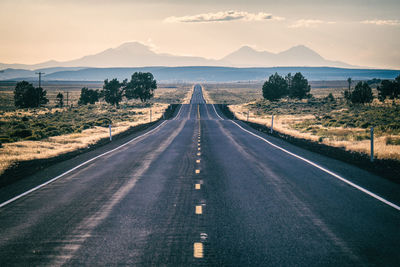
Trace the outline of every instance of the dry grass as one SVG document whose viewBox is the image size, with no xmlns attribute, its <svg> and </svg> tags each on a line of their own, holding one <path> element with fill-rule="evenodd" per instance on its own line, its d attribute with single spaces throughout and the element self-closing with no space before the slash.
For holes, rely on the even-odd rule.
<svg viewBox="0 0 400 267">
<path fill-rule="evenodd" d="M 22 141 L 3 144 L 3 146 L 0 150 L 0 174 L 11 165 L 15 162 L 37 159 L 43 159 L 53 157 L 87 147 L 97 142 L 101 139 L 109 137 L 109 129 L 104 127 L 95 127 L 93 128 L 84 130 L 80 133 L 75 133 L 64 135 L 51 137 L 40 141 Z M 114 124 L 112 130 L 112 134 L 115 135 L 123 132 L 129 129 L 130 127 L 149 122 L 150 109 L 152 110 L 152 117 L 154 121 L 160 118 L 168 106 L 167 104 L 154 104 L 151 108 L 138 108 L 134 109 L 137 113 L 141 112 L 142 113 L 135 116 L 134 120 L 130 121 L 124 121 Z"/>
<path fill-rule="evenodd" d="M 207 104 L 215 104 L 215 103 L 211 97 L 210 96 L 209 91 L 205 88 L 207 88 L 206 86 L 202 86 L 203 90 L 202 89 L 203 95 L 203 96 Z"/>
<path fill-rule="evenodd" d="M 295 137 L 319 142 L 334 147 L 342 147 L 349 151 L 355 151 L 368 154 L 370 153 L 370 140 L 366 138 L 363 140 L 357 140 L 357 137 L 361 134 L 365 134 L 366 130 L 359 128 L 327 127 L 323 127 L 320 125 L 310 125 L 311 130 L 306 131 L 294 128 L 295 125 L 310 119 L 314 119 L 315 115 L 278 115 L 274 117 L 274 130 Z M 374 154 L 376 158 L 385 159 L 395 159 L 400 160 L 400 145 L 394 145 L 389 141 L 387 135 L 383 135 L 374 137 Z M 249 117 L 249 121 L 271 127 L 271 116 L 259 114 L 259 112 L 255 113 L 250 111 Z M 242 105 L 230 105 L 229 107 L 236 117 L 242 120 L 247 120 L 248 105 L 240 104 Z M 400 136 L 398 135 L 390 135 L 390 140 L 399 140 Z M 325 138 L 317 134 L 321 130 L 323 130 Z"/>
<path fill-rule="evenodd" d="M 193 86 L 186 92 L 185 96 L 182 101 L 182 104 L 189 104 L 191 99 L 192 93 L 193 95 L 194 86 Z"/>
<path fill-rule="evenodd" d="M 191 101 L 190 100 L 191 94 L 193 89 L 191 85 L 159 85 L 151 102 L 161 103 L 178 104 Z"/>
<path fill-rule="evenodd" d="M 291 115 L 281 115 L 277 116 L 274 116 L 274 130 L 278 131 L 285 134 L 293 136 L 299 138 L 305 138 L 310 140 L 317 141 L 319 137 L 313 135 L 309 133 L 303 133 L 292 128 L 291 125 L 313 117 L 312 115 L 299 116 Z M 250 111 L 249 116 L 249 121 L 255 123 L 263 125 L 267 125 L 266 126 L 271 128 L 272 116 L 266 115 L 258 115 Z M 238 119 L 246 121 L 247 119 L 247 114 L 248 110 L 245 105 L 229 105 L 229 109 L 233 112 Z"/>
<path fill-rule="evenodd" d="M 256 83 L 248 84 L 237 83 L 233 84 L 203 84 L 203 94 L 207 102 L 207 103 L 220 104 L 238 104 L 245 103 L 256 100 L 262 96 L 260 88 L 259 89 L 260 84 L 254 84 Z"/>
</svg>

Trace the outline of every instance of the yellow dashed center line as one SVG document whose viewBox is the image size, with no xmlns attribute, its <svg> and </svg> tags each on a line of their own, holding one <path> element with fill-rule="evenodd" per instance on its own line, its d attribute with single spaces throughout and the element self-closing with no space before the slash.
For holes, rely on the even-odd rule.
<svg viewBox="0 0 400 267">
<path fill-rule="evenodd" d="M 196 190 L 200 190 L 201 188 L 201 184 L 195 184 L 195 188 Z"/>
<path fill-rule="evenodd" d="M 203 258 L 203 244 L 199 242 L 195 242 L 197 243 L 194 243 L 194 258 Z"/>
<path fill-rule="evenodd" d="M 195 213 L 198 214 L 202 214 L 202 206 L 200 205 L 196 205 Z"/>
<path fill-rule="evenodd" d="M 199 174 L 200 172 L 199 168 L 198 170 L 197 168 L 195 171 L 196 174 Z"/>
<path fill-rule="evenodd" d="M 200 156 L 201 155 L 200 151 L 198 154 L 197 152 L 197 156 Z"/>
<path fill-rule="evenodd" d="M 197 158 L 196 163 L 200 163 L 200 159 L 198 159 Z"/>
<path fill-rule="evenodd" d="M 202 150 L 200 149 L 202 148 L 198 147 L 198 151 Z"/>
</svg>

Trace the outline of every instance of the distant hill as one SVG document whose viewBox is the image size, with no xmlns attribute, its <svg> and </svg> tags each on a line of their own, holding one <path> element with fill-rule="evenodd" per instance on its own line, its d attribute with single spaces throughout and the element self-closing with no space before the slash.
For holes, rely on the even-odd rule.
<svg viewBox="0 0 400 267">
<path fill-rule="evenodd" d="M 343 62 L 327 60 L 314 51 L 304 46 L 300 45 L 291 48 L 285 51 L 276 54 L 266 51 L 257 51 L 250 47 L 245 46 L 221 59 L 230 65 L 245 67 L 250 67 L 281 66 L 317 66 L 344 67 L 346 68 L 357 67 Z"/>
<path fill-rule="evenodd" d="M 56 72 L 65 71 L 77 70 L 84 69 L 81 67 L 55 67 L 51 68 L 42 68 L 34 70 L 24 69 L 17 69 L 9 68 L 2 70 L 4 71 L 0 73 L 0 80 L 4 80 L 17 79 L 22 77 L 24 78 L 28 78 L 28 79 L 37 77 L 39 76 L 35 73 L 38 72 L 42 72 L 48 75 L 49 74 Z"/>
<path fill-rule="evenodd" d="M 305 77 L 311 81 L 346 80 L 349 76 L 354 80 L 366 80 L 374 78 L 388 79 L 392 79 L 400 74 L 400 70 L 359 69 L 332 68 L 330 67 L 283 67 L 261 68 L 247 68 L 217 67 L 211 66 L 205 67 L 197 66 L 195 67 L 154 67 L 132 68 L 89 68 L 74 70 L 62 70 L 47 74 L 43 76 L 43 81 L 103 81 L 107 79 L 117 78 L 121 80 L 128 78 L 135 72 L 139 71 L 146 72 L 152 72 L 157 81 L 174 83 L 179 82 L 222 82 L 255 81 L 264 81 L 272 74 L 276 72 L 282 75 L 285 75 L 290 72 L 292 73 L 301 72 Z M 37 80 L 37 76 L 31 78 L 22 76 L 15 80 Z"/>
<path fill-rule="evenodd" d="M 63 67 L 137 67 L 160 66 L 218 66 L 241 67 L 263 67 L 286 66 L 320 66 L 343 67 L 356 67 L 342 62 L 327 60 L 314 51 L 304 46 L 296 46 L 282 52 L 276 54 L 265 51 L 257 51 L 247 46 L 245 46 L 230 54 L 218 60 L 208 59 L 200 57 L 179 56 L 154 52 L 147 46 L 137 42 L 129 42 L 121 45 L 115 48 L 108 49 L 96 54 L 85 56 L 81 58 L 69 61 L 60 62 L 56 61 L 49 61 L 38 64 L 31 65 L 17 64 L 0 64 L 1 69 L 9 68 L 30 70 L 46 68 Z"/>
</svg>

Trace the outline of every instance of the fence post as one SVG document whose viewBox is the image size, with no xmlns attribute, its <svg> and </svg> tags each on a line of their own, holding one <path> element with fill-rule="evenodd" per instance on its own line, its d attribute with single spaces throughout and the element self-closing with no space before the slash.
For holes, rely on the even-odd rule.
<svg viewBox="0 0 400 267">
<path fill-rule="evenodd" d="M 272 115 L 271 124 L 270 132 L 272 135 L 273 131 L 273 125 L 274 119 L 274 115 Z"/>
<path fill-rule="evenodd" d="M 370 139 L 371 143 L 371 147 L 370 151 L 371 155 L 370 161 L 373 162 L 374 160 L 374 127 L 371 127 L 370 132 L 371 137 Z"/>
<path fill-rule="evenodd" d="M 109 131 L 110 141 L 112 141 L 112 128 L 110 123 L 109 125 Z"/>
</svg>

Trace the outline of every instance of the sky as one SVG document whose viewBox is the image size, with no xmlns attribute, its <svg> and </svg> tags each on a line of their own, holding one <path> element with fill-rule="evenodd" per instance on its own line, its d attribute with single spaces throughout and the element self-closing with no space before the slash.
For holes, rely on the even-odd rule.
<svg viewBox="0 0 400 267">
<path fill-rule="evenodd" d="M 354 65 L 371 67 L 400 69 L 400 0 L 392 0 L 249 0 L 93 0 L 0 0 L 0 63 L 34 64 L 50 60 L 65 61 L 96 53 L 109 48 L 116 47 L 126 42 L 137 41 L 150 46 L 157 52 L 219 59 L 245 45 L 264 51 L 277 52 L 283 51 L 297 45 L 304 45 L 314 50 L 326 59 L 342 61 Z"/>
</svg>

